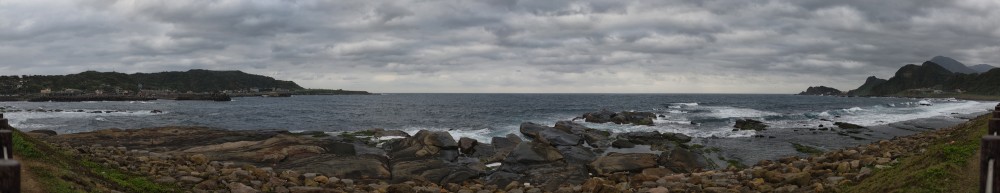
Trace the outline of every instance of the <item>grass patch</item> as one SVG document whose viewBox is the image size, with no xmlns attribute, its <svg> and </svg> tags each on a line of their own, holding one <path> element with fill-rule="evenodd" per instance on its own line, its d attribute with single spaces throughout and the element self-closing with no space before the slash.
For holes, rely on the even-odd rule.
<svg viewBox="0 0 1000 193">
<path fill-rule="evenodd" d="M 979 148 L 979 143 L 965 143 L 967 144 L 955 145 L 949 145 L 945 146 L 941 149 L 941 153 L 947 162 L 957 165 L 967 162 L 976 153 Z"/>
<path fill-rule="evenodd" d="M 822 150 L 809 146 L 796 143 L 791 143 L 794 149 L 799 152 L 808 154 L 812 155 L 821 154 L 824 152 Z"/>
<path fill-rule="evenodd" d="M 982 116 L 954 128 L 931 132 L 942 132 L 935 135 L 946 136 L 929 142 L 929 145 L 924 153 L 898 159 L 898 163 L 889 168 L 875 170 L 872 176 L 858 183 L 837 187 L 842 192 L 978 192 L 979 184 L 979 158 L 978 153 L 981 137 L 986 134 L 988 116 Z"/>
<path fill-rule="evenodd" d="M 157 184 L 143 177 L 141 177 L 124 173 L 116 169 L 110 169 L 94 162 L 84 160 L 79 163 L 84 167 L 88 168 L 96 174 L 115 183 L 120 186 L 127 189 L 132 192 L 145 192 L 149 193 L 172 192 L 177 192 L 176 188 L 172 186 Z"/>
<path fill-rule="evenodd" d="M 35 144 L 27 140 L 26 139 L 23 133 L 18 131 L 13 133 L 12 137 L 13 139 L 13 147 L 14 145 L 13 151 L 18 155 L 23 158 L 34 159 L 38 159 L 44 157 L 40 150 L 36 148 Z"/>
<path fill-rule="evenodd" d="M 22 165 L 30 175 L 22 174 L 24 176 L 33 176 L 35 181 L 41 187 L 36 187 L 41 192 L 102 192 L 106 191 L 97 187 L 103 187 L 128 192 L 179 192 L 178 188 L 171 184 L 158 184 L 141 177 L 115 169 L 109 168 L 63 151 L 46 143 L 30 137 L 19 131 L 15 130 L 13 137 L 15 155 L 19 157 Z"/>
<path fill-rule="evenodd" d="M 38 182 L 48 191 L 45 192 L 59 192 L 63 193 L 76 192 L 86 192 L 82 190 L 78 190 L 74 188 L 73 184 L 58 177 L 55 172 L 57 172 L 40 166 L 29 166 L 28 169 L 30 171 L 38 178 Z"/>
</svg>

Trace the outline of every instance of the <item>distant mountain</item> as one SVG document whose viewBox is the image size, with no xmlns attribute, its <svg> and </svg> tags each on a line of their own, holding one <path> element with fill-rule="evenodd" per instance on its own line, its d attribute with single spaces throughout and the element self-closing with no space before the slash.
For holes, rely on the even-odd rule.
<svg viewBox="0 0 1000 193">
<path fill-rule="evenodd" d="M 823 86 L 818 86 L 814 87 L 810 87 L 806 89 L 808 90 L 799 93 L 798 95 L 841 95 L 845 94 L 841 91 L 837 89 L 829 87 Z"/>
<path fill-rule="evenodd" d="M 871 90 L 876 86 L 884 83 L 888 81 L 884 79 L 880 79 L 874 76 L 871 76 L 866 79 L 865 83 L 858 88 L 853 90 L 850 90 L 847 94 L 847 95 L 852 96 L 866 96 L 871 95 Z"/>
<path fill-rule="evenodd" d="M 979 64 L 977 65 L 969 67 L 979 73 L 983 73 L 991 70 L 996 67 L 991 65 L 985 64 Z"/>
<path fill-rule="evenodd" d="M 0 93 L 9 94 L 16 94 L 37 93 L 43 89 L 50 89 L 54 91 L 62 91 L 68 89 L 75 89 L 90 92 L 97 90 L 102 90 L 106 92 L 111 92 L 123 90 L 135 91 L 141 89 L 157 90 L 161 89 L 182 92 L 192 91 L 197 92 L 213 92 L 227 90 L 236 90 L 256 88 L 298 90 L 304 88 L 291 81 L 284 81 L 265 76 L 250 74 L 239 71 L 221 71 L 199 70 L 195 69 L 183 72 L 168 72 L 127 74 L 115 72 L 104 72 L 88 71 L 76 74 L 62 75 L 5 76 L 0 76 Z"/>
<path fill-rule="evenodd" d="M 979 72 L 970 68 L 964 64 L 953 59 L 948 57 L 942 56 L 935 56 L 929 61 L 937 64 L 951 72 L 958 73 L 972 74 L 973 73 L 979 73 Z"/>
<path fill-rule="evenodd" d="M 894 94 L 910 89 L 929 88 L 939 88 L 955 74 L 932 61 L 928 61 L 919 66 L 912 64 L 905 65 L 896 72 L 894 76 L 883 83 L 873 86 L 869 94 L 871 95 L 884 96 Z"/>
</svg>

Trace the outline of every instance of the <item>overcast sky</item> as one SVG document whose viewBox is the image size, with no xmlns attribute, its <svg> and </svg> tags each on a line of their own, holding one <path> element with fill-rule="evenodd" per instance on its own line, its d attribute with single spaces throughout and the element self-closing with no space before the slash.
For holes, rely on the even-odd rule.
<svg viewBox="0 0 1000 193">
<path fill-rule="evenodd" d="M 815 85 L 826 85 L 845 90 L 858 87 L 867 76 L 890 77 L 902 64 L 923 62 L 937 55 L 949 56 L 967 64 L 1000 64 L 1000 0 L 790 0 L 786 1 L 616 0 L 567 1 L 559 0 L 423 0 L 401 1 L 346 0 L 284 0 L 262 1 L 238 0 L 0 0 L 0 74 L 69 74 L 87 70 L 129 72 L 183 71 L 190 69 L 237 70 L 294 81 L 307 88 L 337 88 L 383 92 L 417 92 L 698 93 L 794 93 Z"/>
</svg>

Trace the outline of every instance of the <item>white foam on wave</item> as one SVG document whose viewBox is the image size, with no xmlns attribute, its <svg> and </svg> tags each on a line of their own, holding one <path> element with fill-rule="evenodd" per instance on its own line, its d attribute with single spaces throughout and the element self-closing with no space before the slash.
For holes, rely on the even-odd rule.
<svg viewBox="0 0 1000 193">
<path fill-rule="evenodd" d="M 578 122 L 590 128 L 605 130 L 617 134 L 631 132 L 650 132 L 654 131 L 662 133 L 681 133 L 693 137 L 704 138 L 713 137 L 728 138 L 751 137 L 757 133 L 754 131 L 733 131 L 733 127 L 728 127 L 708 128 L 700 126 L 696 126 L 689 124 L 654 124 L 654 126 L 634 125 L 630 125 L 626 124 L 622 125 L 611 123 L 605 123 L 601 124 L 593 123 L 588 123 Z"/>
<path fill-rule="evenodd" d="M 46 129 L 67 126 L 65 125 L 27 123 L 31 120 L 36 119 L 47 119 L 51 118 L 70 119 L 92 119 L 98 121 L 108 121 L 102 117 L 113 116 L 147 116 L 167 113 L 153 113 L 149 110 L 133 111 L 125 111 L 106 113 L 88 113 L 92 111 L 109 111 L 107 110 L 83 110 L 86 112 L 74 112 L 70 111 L 56 112 L 37 112 L 33 111 L 11 112 L 4 113 L 4 117 L 8 119 L 11 126 L 16 128 L 29 130 L 40 129 Z"/>
<path fill-rule="evenodd" d="M 690 125 L 691 123 L 691 121 L 685 119 L 671 120 L 669 116 L 666 116 L 668 117 L 654 119 L 653 121 L 654 125 L 669 124 L 685 124 Z"/>
<path fill-rule="evenodd" d="M 490 143 L 493 137 L 500 137 L 505 136 L 508 134 L 514 133 L 518 129 L 490 129 L 488 128 L 484 129 L 466 130 L 443 128 L 419 127 L 409 127 L 402 130 L 410 135 L 414 135 L 421 130 L 436 131 L 445 131 L 449 133 L 456 141 L 463 137 L 474 139 L 480 142 L 486 143 Z"/>
<path fill-rule="evenodd" d="M 932 106 L 919 106 L 891 108 L 877 108 L 854 111 L 835 119 L 835 121 L 848 122 L 864 126 L 870 126 L 916 119 L 928 118 L 938 116 L 952 116 L 952 113 L 963 114 L 985 112 L 987 107 L 992 107 L 996 105 L 996 102 L 961 101 L 957 102 L 952 102 L 936 103 Z"/>
<path fill-rule="evenodd" d="M 729 118 L 752 117 L 759 117 L 779 115 L 781 114 L 773 112 L 746 108 L 729 107 L 723 106 L 718 107 L 709 107 L 705 108 L 712 112 L 707 114 L 708 116 L 722 118 Z"/>
<path fill-rule="evenodd" d="M 699 106 L 699 103 L 695 102 L 693 103 L 668 103 L 670 104 L 666 106 L 669 108 L 674 108 L 672 109 L 682 108 Z"/>
<path fill-rule="evenodd" d="M 674 114 L 682 114 L 687 113 L 687 111 L 675 110 L 670 110 L 666 111 L 666 112 Z"/>
</svg>

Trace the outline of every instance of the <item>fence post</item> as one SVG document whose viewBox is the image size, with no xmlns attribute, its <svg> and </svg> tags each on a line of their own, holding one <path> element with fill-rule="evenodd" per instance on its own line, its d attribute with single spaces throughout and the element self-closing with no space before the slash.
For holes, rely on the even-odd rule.
<svg viewBox="0 0 1000 193">
<path fill-rule="evenodd" d="M 987 135 L 1000 135 L 1000 118 L 990 118 L 988 122 L 989 128 L 988 126 L 988 131 Z"/>
<path fill-rule="evenodd" d="M 980 189 L 982 193 L 1000 192 L 1000 181 L 997 175 L 1000 174 L 997 170 L 999 169 L 997 162 L 1000 158 L 1000 136 L 990 135 L 982 137 L 981 149 L 982 147 L 980 164 L 981 168 L 980 180 L 981 184 Z"/>
<path fill-rule="evenodd" d="M 6 160 L 10 160 L 14 159 L 13 156 L 13 132 L 10 130 L 0 130 L 0 159 Z"/>
<path fill-rule="evenodd" d="M 9 123 L 8 119 L 4 118 L 3 117 L 1 112 L 0 114 L 0 130 L 13 130 L 13 127 L 9 125 Z"/>
<path fill-rule="evenodd" d="M 20 181 L 21 183 L 20 174 L 20 163 L 15 160 L 12 159 L 8 160 L 0 160 L 0 192 L 5 193 L 20 193 Z"/>
</svg>

